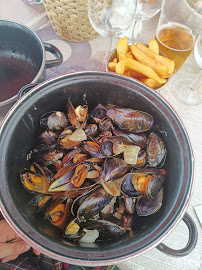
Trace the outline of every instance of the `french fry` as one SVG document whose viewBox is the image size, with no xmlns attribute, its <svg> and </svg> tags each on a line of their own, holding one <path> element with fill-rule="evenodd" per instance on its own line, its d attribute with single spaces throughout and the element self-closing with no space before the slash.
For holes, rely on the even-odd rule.
<svg viewBox="0 0 202 270">
<path fill-rule="evenodd" d="M 124 75 L 134 78 L 138 80 L 142 80 L 148 78 L 142 74 L 139 73 L 133 70 L 126 70 Z"/>
<path fill-rule="evenodd" d="M 125 54 L 121 53 L 119 56 L 119 61 L 126 60 L 127 58 Z"/>
<path fill-rule="evenodd" d="M 130 69 L 136 71 L 141 74 L 142 74 L 151 79 L 153 79 L 159 83 L 162 84 L 166 83 L 166 79 L 159 77 L 158 75 L 152 68 L 145 65 L 133 59 L 129 59 L 129 57 L 124 63 L 124 68 L 126 69 Z M 119 62 L 116 67 L 116 73 L 117 71 L 117 66 L 122 62 Z M 118 73 L 121 74 L 123 73 Z"/>
<path fill-rule="evenodd" d="M 123 61 L 119 61 L 116 66 L 115 71 L 115 72 L 119 74 L 124 75 L 125 71 L 125 62 L 128 60 L 121 60 Z"/>
<path fill-rule="evenodd" d="M 152 39 L 149 41 L 148 47 L 149 49 L 157 54 L 159 54 L 159 46 L 156 40 Z"/>
<path fill-rule="evenodd" d="M 144 64 L 150 67 L 161 77 L 166 78 L 170 77 L 169 73 L 168 75 L 169 68 L 164 64 L 160 62 L 153 59 L 147 55 L 134 44 L 133 43 L 130 47 L 133 54 L 136 59 L 143 64 Z"/>
<path fill-rule="evenodd" d="M 129 58 L 134 59 L 134 57 L 131 51 L 130 51 L 126 54 L 126 58 Z"/>
<path fill-rule="evenodd" d="M 163 84 L 160 84 L 154 80 L 149 78 L 145 78 L 141 79 L 142 82 L 151 88 L 155 89 L 159 89 L 158 88 L 163 86 Z"/>
<path fill-rule="evenodd" d="M 117 63 L 113 62 L 109 62 L 108 65 L 109 72 L 110 71 L 115 72 L 116 67 Z"/>
<path fill-rule="evenodd" d="M 137 47 L 141 50 L 148 56 L 166 65 L 169 69 L 168 73 L 171 75 L 174 71 L 175 63 L 174 61 L 162 56 L 155 53 L 149 49 L 143 44 L 139 42 L 138 44 L 137 42 Z"/>
<path fill-rule="evenodd" d="M 118 60 L 120 60 L 119 58 L 121 54 L 126 55 L 128 51 L 128 39 L 129 38 L 125 37 L 123 38 L 119 40 L 118 39 L 117 46 L 117 56 Z"/>
<path fill-rule="evenodd" d="M 114 63 L 118 63 L 118 59 L 116 58 L 114 58 L 113 61 Z"/>
</svg>

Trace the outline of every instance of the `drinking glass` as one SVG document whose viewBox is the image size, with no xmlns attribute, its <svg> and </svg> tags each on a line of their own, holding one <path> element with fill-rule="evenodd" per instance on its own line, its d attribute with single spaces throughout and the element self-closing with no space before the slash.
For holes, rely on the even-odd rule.
<svg viewBox="0 0 202 270">
<path fill-rule="evenodd" d="M 42 2 L 42 0 L 20 0 L 29 5 L 41 4 Z"/>
<path fill-rule="evenodd" d="M 128 29 L 132 22 L 134 15 L 136 11 L 136 0 L 88 0 L 88 13 L 89 19 L 92 25 L 97 32 L 102 36 L 107 38 L 107 45 L 105 49 L 104 56 L 99 54 L 98 61 L 91 59 L 91 64 L 95 70 L 105 70 L 105 65 L 109 54 L 111 50 L 112 37 L 117 37 L 122 34 Z"/>
<path fill-rule="evenodd" d="M 175 97 L 181 102 L 188 105 L 196 105 L 202 103 L 202 32 L 198 35 L 194 48 L 194 53 L 195 59 L 201 70 L 198 74 L 194 79 L 194 80 L 183 78 L 185 79 L 178 80 L 173 84 L 173 88 L 172 91 Z"/>
<path fill-rule="evenodd" d="M 197 27 L 194 13 L 191 12 L 187 13 L 185 11 L 185 4 L 186 0 L 163 0 L 161 9 L 161 13 L 158 24 L 156 32 L 156 39 L 159 45 L 159 49 L 169 58 L 175 61 L 175 68 L 174 72 L 178 71 L 185 61 L 190 54 L 194 47 L 195 38 L 196 32 Z"/>
<path fill-rule="evenodd" d="M 139 29 L 141 28 L 142 21 L 148 20 L 155 16 L 160 10 L 161 8 L 162 0 L 137 0 L 137 8 L 136 12 L 134 16 L 134 22 L 132 30 L 131 37 L 129 40 L 129 43 L 135 43 L 137 42 L 137 38 L 139 33 Z"/>
</svg>

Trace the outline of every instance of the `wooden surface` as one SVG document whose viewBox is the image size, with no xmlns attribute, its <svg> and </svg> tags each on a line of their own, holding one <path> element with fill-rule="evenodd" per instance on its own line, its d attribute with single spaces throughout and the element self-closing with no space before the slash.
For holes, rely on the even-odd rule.
<svg viewBox="0 0 202 270">
<path fill-rule="evenodd" d="M 178 114 L 185 126 L 189 135 L 193 149 L 195 158 L 195 181 L 193 193 L 191 201 L 187 211 L 194 220 L 197 226 L 199 236 L 197 244 L 194 250 L 187 256 L 180 258 L 174 258 L 166 255 L 154 248 L 143 255 L 122 263 L 118 266 L 123 270 L 202 270 L 202 228 L 198 220 L 193 207 L 202 204 L 202 104 L 195 106 L 188 106 L 181 103 L 176 100 L 172 93 L 173 86 L 174 82 L 180 78 L 184 78 L 189 77 L 193 78 L 200 70 L 195 61 L 193 52 L 183 66 L 169 81 L 160 91 L 160 94 L 171 104 Z M 47 79 L 59 75 L 75 71 L 92 70 L 90 62 L 90 57 L 99 55 L 104 47 L 105 39 L 99 36 L 92 41 L 81 43 L 74 43 L 65 41 L 61 39 L 55 34 L 45 13 L 43 5 L 33 6 L 29 6 L 18 0 L 0 0 L 0 19 L 5 19 L 20 22 L 35 30 L 42 41 L 50 42 L 58 47 L 64 55 L 64 63 L 59 67 L 47 70 Z M 180 249 L 186 245 L 188 238 L 188 229 L 182 220 L 163 243 L 175 249 Z M 146 43 L 149 39 L 154 37 L 156 24 L 158 19 L 158 15 L 152 19 L 143 23 L 142 31 L 139 37 L 139 40 Z M 3 119 L 5 112 L 0 111 L 0 121 Z M 113 40 L 113 48 L 116 44 L 116 40 Z"/>
</svg>

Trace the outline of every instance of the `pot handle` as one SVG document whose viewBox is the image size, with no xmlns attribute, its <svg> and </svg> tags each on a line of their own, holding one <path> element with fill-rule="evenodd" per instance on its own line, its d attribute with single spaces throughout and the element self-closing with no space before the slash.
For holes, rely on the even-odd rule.
<svg viewBox="0 0 202 270">
<path fill-rule="evenodd" d="M 17 95 L 17 100 L 18 100 L 33 88 L 39 84 L 36 83 L 30 83 L 32 84 L 28 84 L 22 87 L 19 91 Z"/>
<path fill-rule="evenodd" d="M 45 66 L 46 68 L 50 68 L 58 66 L 61 64 L 62 64 L 63 60 L 63 56 L 59 49 L 53 45 L 48 43 L 43 43 L 45 50 L 53 54 L 56 58 L 57 59 L 50 60 L 46 60 Z"/>
<path fill-rule="evenodd" d="M 156 247 L 157 249 L 166 254 L 177 257 L 184 256 L 185 256 L 193 250 L 197 242 L 198 236 L 198 231 L 195 223 L 191 217 L 188 213 L 185 213 L 185 214 L 182 220 L 184 221 L 187 226 L 189 230 L 189 239 L 187 245 L 183 248 L 179 250 L 175 250 L 168 247 L 162 243 Z"/>
</svg>

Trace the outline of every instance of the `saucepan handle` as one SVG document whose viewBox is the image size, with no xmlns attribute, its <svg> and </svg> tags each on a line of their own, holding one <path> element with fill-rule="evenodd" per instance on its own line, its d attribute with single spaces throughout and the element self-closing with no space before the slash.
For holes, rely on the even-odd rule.
<svg viewBox="0 0 202 270">
<path fill-rule="evenodd" d="M 53 54 L 56 58 L 57 59 L 50 60 L 46 60 L 45 66 L 46 68 L 50 68 L 58 66 L 63 63 L 63 58 L 62 54 L 58 48 L 51 44 L 47 43 L 43 43 L 45 50 Z"/>
<path fill-rule="evenodd" d="M 33 88 L 39 84 L 35 83 L 30 83 L 32 84 L 28 84 L 22 87 L 19 91 L 17 95 L 17 100 L 19 100 L 19 99 Z"/>
<path fill-rule="evenodd" d="M 185 214 L 182 220 L 184 221 L 187 226 L 189 230 L 189 239 L 187 244 L 184 248 L 177 250 L 172 249 L 168 247 L 162 243 L 156 247 L 157 249 L 166 254 L 177 257 L 184 256 L 185 256 L 191 252 L 194 248 L 196 245 L 198 237 L 198 231 L 195 223 L 191 217 L 188 213 L 185 213 Z"/>
</svg>

